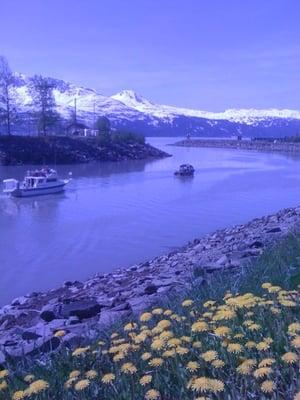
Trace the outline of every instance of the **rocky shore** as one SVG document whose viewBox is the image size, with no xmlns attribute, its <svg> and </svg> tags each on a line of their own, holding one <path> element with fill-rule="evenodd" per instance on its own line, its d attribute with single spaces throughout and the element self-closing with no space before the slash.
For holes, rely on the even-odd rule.
<svg viewBox="0 0 300 400">
<path fill-rule="evenodd" d="M 190 284 L 192 278 L 200 284 L 216 271 L 235 271 L 243 265 L 261 254 L 264 248 L 298 227 L 300 219 L 300 207 L 281 210 L 276 214 L 255 219 L 248 223 L 217 231 L 202 237 L 173 252 L 136 265 L 107 274 L 98 274 L 84 282 L 74 281 L 65 282 L 63 286 L 46 292 L 34 292 L 16 299 L 11 304 L 0 308 L 0 364 L 8 357 L 20 357 L 24 355 L 33 355 L 39 352 L 47 353 L 54 350 L 64 344 L 71 347 L 81 344 L 94 337 L 108 326 L 124 317 L 130 318 L 172 291 L 183 290 Z M 55 332 L 63 329 L 67 334 L 62 338 L 55 337 Z M 201 270 L 201 274 L 195 274 L 195 270 Z"/>
<path fill-rule="evenodd" d="M 54 164 L 65 164 L 86 163 L 94 161 L 113 161 L 136 160 L 162 158 L 170 155 L 146 143 L 139 141 L 125 142 L 112 142 L 106 143 L 97 138 L 75 138 L 63 136 L 35 137 L 31 136 L 0 136 L 0 165 L 14 165 L 33 164 L 37 165 Z"/>
<path fill-rule="evenodd" d="M 263 140 L 244 140 L 222 139 L 186 139 L 172 144 L 172 146 L 194 147 L 218 148 L 248 150 L 267 152 L 276 152 L 283 153 L 300 154 L 300 143 L 298 142 L 271 141 Z"/>
</svg>

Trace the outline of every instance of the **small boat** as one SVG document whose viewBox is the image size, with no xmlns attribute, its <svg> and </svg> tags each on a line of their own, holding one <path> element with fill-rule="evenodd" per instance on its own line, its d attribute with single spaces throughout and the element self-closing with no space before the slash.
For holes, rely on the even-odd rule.
<svg viewBox="0 0 300 400">
<path fill-rule="evenodd" d="M 58 193 L 63 191 L 66 184 L 69 183 L 70 179 L 58 179 L 57 171 L 53 169 L 47 168 L 44 168 L 32 171 L 28 171 L 22 183 L 15 179 L 7 179 L 3 180 L 4 186 L 3 192 L 12 196 L 17 197 L 23 197 L 36 196 L 48 194 Z"/>
</svg>

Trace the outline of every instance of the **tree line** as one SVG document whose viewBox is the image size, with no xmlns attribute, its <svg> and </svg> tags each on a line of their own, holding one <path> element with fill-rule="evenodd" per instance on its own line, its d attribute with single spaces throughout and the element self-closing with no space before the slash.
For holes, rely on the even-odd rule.
<svg viewBox="0 0 300 400">
<path fill-rule="evenodd" d="M 56 104 L 53 92 L 55 88 L 55 84 L 53 79 L 44 77 L 40 75 L 36 75 L 30 78 L 29 90 L 29 94 L 32 100 L 30 107 L 30 111 L 25 113 L 20 108 L 16 88 L 18 83 L 17 78 L 13 73 L 6 58 L 0 55 L 0 126 L 1 130 L 4 134 L 11 135 L 14 127 L 19 125 L 30 134 L 30 126 L 33 124 L 38 134 L 45 136 L 49 133 L 65 132 L 68 126 L 73 126 L 76 134 L 76 130 L 78 126 L 76 118 L 76 111 L 72 113 L 69 121 L 62 123 L 61 119 L 56 110 Z M 110 121 L 105 117 L 99 117 L 95 123 L 94 129 L 107 135 L 110 131 Z"/>
</svg>

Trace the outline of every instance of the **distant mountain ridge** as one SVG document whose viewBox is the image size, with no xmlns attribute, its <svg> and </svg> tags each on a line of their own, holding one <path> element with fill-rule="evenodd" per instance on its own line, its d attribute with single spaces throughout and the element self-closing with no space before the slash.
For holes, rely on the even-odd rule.
<svg viewBox="0 0 300 400">
<path fill-rule="evenodd" d="M 230 109 L 223 112 L 210 112 L 157 104 L 150 101 L 131 90 L 124 90 L 112 96 L 105 96 L 93 89 L 82 87 L 58 79 L 50 78 L 55 88 L 54 93 L 58 112 L 65 121 L 69 120 L 74 109 L 74 102 L 76 97 L 78 121 L 92 128 L 94 120 L 99 116 L 104 115 L 110 119 L 113 128 L 142 133 L 147 136 L 183 136 L 189 133 L 196 136 L 204 136 L 211 137 L 216 136 L 223 137 L 237 135 L 264 137 L 279 137 L 300 134 L 300 111 L 285 109 L 268 109 L 264 110 L 250 109 Z M 16 94 L 19 108 L 24 116 L 32 110 L 31 104 L 32 100 L 29 91 L 30 78 L 22 74 L 16 74 L 16 84 L 14 90 Z"/>
</svg>

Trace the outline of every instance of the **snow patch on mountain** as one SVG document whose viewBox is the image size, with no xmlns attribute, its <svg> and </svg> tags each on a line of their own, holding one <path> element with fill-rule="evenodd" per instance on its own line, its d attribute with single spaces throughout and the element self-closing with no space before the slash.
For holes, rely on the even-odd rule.
<svg viewBox="0 0 300 400">
<path fill-rule="evenodd" d="M 139 111 L 159 118 L 172 120 L 176 116 L 181 115 L 189 117 L 203 118 L 213 120 L 227 120 L 235 122 L 244 123 L 250 125 L 255 124 L 258 120 L 262 120 L 270 118 L 295 119 L 300 119 L 300 110 L 278 109 L 264 109 L 260 110 L 256 109 L 229 109 L 223 112 L 213 112 L 197 110 L 157 104 L 151 102 L 131 90 L 124 90 L 110 97 L 117 100 L 128 106 Z"/>
</svg>

